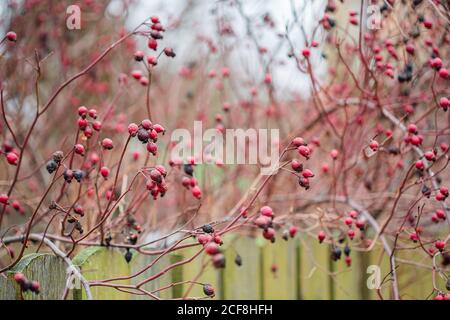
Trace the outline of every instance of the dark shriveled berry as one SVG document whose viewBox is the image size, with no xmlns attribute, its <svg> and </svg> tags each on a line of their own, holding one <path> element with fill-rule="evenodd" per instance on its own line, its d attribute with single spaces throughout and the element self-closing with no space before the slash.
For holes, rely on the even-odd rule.
<svg viewBox="0 0 450 320">
<path fill-rule="evenodd" d="M 132 254 L 128 249 L 124 256 L 125 259 L 128 264 L 132 259 Z"/>
<path fill-rule="evenodd" d="M 73 176 L 76 180 L 77 182 L 81 182 L 81 181 L 84 176 L 84 172 L 81 170 L 74 170 L 73 172 Z"/>
<path fill-rule="evenodd" d="M 66 182 L 71 183 L 72 180 L 74 176 L 73 171 L 70 169 L 66 169 L 63 174 L 63 176 Z"/>
<path fill-rule="evenodd" d="M 190 176 L 193 176 L 193 170 L 194 172 L 192 165 L 188 164 L 184 164 L 183 169 L 186 174 Z"/>
<path fill-rule="evenodd" d="M 55 152 L 54 152 L 52 156 L 54 161 L 58 164 L 62 161 L 64 157 L 64 153 L 61 151 L 57 151 Z"/>
<path fill-rule="evenodd" d="M 149 139 L 149 135 L 148 131 L 143 128 L 140 128 L 138 131 L 137 136 L 140 142 L 141 141 L 143 143 L 147 143 Z"/>
<path fill-rule="evenodd" d="M 214 228 L 209 224 L 206 224 L 202 226 L 202 228 L 203 232 L 208 233 L 212 233 L 214 232 Z"/>
<path fill-rule="evenodd" d="M 349 244 L 347 244 L 344 249 L 344 254 L 347 256 L 349 256 L 351 252 L 351 250 L 349 246 L 347 245 Z"/>
<path fill-rule="evenodd" d="M 212 260 L 214 267 L 219 268 L 225 268 L 226 264 L 226 260 L 225 256 L 221 253 L 218 253 L 213 256 Z"/>
<path fill-rule="evenodd" d="M 234 261 L 236 262 L 234 263 L 238 266 L 242 266 L 242 257 L 238 254 L 237 254 Z"/>
<path fill-rule="evenodd" d="M 214 296 L 214 288 L 209 284 L 204 284 L 203 287 L 203 291 L 205 295 L 210 296 Z"/>
<path fill-rule="evenodd" d="M 46 165 L 46 170 L 47 170 L 49 174 L 51 174 L 57 169 L 58 165 L 55 160 L 49 160 Z"/>
</svg>

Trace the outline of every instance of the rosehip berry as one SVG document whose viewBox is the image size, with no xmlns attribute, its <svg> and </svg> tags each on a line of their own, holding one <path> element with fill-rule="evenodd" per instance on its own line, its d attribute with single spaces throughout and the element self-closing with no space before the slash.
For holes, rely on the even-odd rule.
<svg viewBox="0 0 450 320">
<path fill-rule="evenodd" d="M 311 152 L 310 148 L 307 146 L 302 145 L 298 147 L 298 151 L 300 155 L 301 155 L 307 159 L 309 159 Z"/>
<path fill-rule="evenodd" d="M 80 106 L 78 109 L 78 115 L 83 118 L 85 118 L 88 112 L 88 109 L 84 106 Z"/>
<path fill-rule="evenodd" d="M 351 241 L 352 239 L 353 241 L 353 239 L 355 236 L 355 231 L 353 229 L 349 229 L 347 232 L 347 234 Z"/>
<path fill-rule="evenodd" d="M 325 232 L 322 229 L 320 232 L 319 230 L 318 237 L 317 235 L 319 242 L 320 243 L 321 243 L 325 240 L 326 236 Z"/>
<path fill-rule="evenodd" d="M 418 241 L 418 237 L 417 233 L 411 233 L 409 237 L 411 241 L 412 240 L 413 242 L 417 242 Z"/>
<path fill-rule="evenodd" d="M 443 250 L 445 247 L 445 242 L 441 240 L 437 240 L 435 243 L 435 247 L 440 251 L 444 251 Z"/>
<path fill-rule="evenodd" d="M 74 147 L 74 151 L 75 153 L 80 155 L 84 155 L 85 151 L 85 149 L 83 145 L 81 144 L 76 144 Z"/>
<path fill-rule="evenodd" d="M 439 190 L 441 194 L 442 193 L 445 197 L 448 197 L 449 195 L 449 191 L 447 187 L 443 186 L 441 186 Z"/>
<path fill-rule="evenodd" d="M 358 215 L 358 212 L 353 210 L 349 212 L 349 216 L 353 219 L 356 219 Z"/>
<path fill-rule="evenodd" d="M 292 144 L 297 147 L 304 145 L 306 145 L 306 144 L 303 138 L 299 137 L 295 137 L 292 141 Z"/>
<path fill-rule="evenodd" d="M 212 237 L 210 235 L 204 234 L 201 234 L 197 235 L 197 240 L 200 244 L 204 245 L 209 242 L 211 241 Z"/>
<path fill-rule="evenodd" d="M 156 57 L 152 55 L 148 55 L 147 58 L 147 63 L 150 65 L 156 66 L 157 64 L 157 59 Z"/>
<path fill-rule="evenodd" d="M 87 128 L 88 124 L 88 121 L 84 118 L 79 118 L 77 123 L 80 130 L 83 131 Z"/>
<path fill-rule="evenodd" d="M 436 160 L 435 153 L 432 151 L 426 151 L 424 155 L 427 160 L 430 161 L 434 161 Z"/>
<path fill-rule="evenodd" d="M 440 192 L 438 192 L 435 197 L 436 200 L 439 201 L 444 201 L 446 199 L 445 195 L 444 195 Z"/>
<path fill-rule="evenodd" d="M 309 178 L 314 177 L 314 173 L 310 170 L 309 169 L 305 169 L 302 173 L 302 176 L 305 178 Z"/>
<path fill-rule="evenodd" d="M 446 97 L 441 97 L 439 101 L 439 103 L 440 107 L 444 109 L 444 111 L 448 111 L 447 110 L 450 106 L 450 100 Z"/>
<path fill-rule="evenodd" d="M 272 218 L 274 215 L 272 208 L 268 206 L 263 206 L 260 210 L 261 215 Z"/>
<path fill-rule="evenodd" d="M 153 127 L 154 130 L 158 133 L 162 133 L 164 134 L 165 132 L 165 128 L 161 125 L 159 124 L 155 124 Z"/>
<path fill-rule="evenodd" d="M 158 44 L 156 40 L 152 38 L 151 37 L 148 41 L 148 47 L 151 49 L 156 51 L 157 49 Z"/>
<path fill-rule="evenodd" d="M 214 288 L 209 284 L 204 284 L 203 287 L 203 291 L 205 295 L 210 296 L 214 296 Z"/>
<path fill-rule="evenodd" d="M 17 162 L 19 158 L 18 157 L 14 152 L 8 152 L 6 155 L 7 162 L 11 165 L 17 165 Z"/>
<path fill-rule="evenodd" d="M 221 253 L 217 253 L 219 254 L 215 254 L 212 259 L 212 262 L 215 268 L 225 268 L 226 264 L 226 260 L 225 256 Z"/>
<path fill-rule="evenodd" d="M 439 73 L 439 76 L 444 79 L 448 78 L 449 74 L 449 71 L 447 69 L 443 68 L 441 68 L 438 73 Z"/>
<path fill-rule="evenodd" d="M 166 47 L 165 49 L 164 47 L 164 52 L 166 56 L 174 58 L 176 55 L 173 50 L 172 48 Z"/>
<path fill-rule="evenodd" d="M 105 179 L 108 178 L 110 172 L 108 168 L 106 166 L 102 166 L 104 167 L 101 167 L 100 172 L 101 174 Z"/>
<path fill-rule="evenodd" d="M 379 143 L 375 140 L 372 140 L 369 145 L 370 148 L 375 152 L 377 151 L 379 147 Z"/>
<path fill-rule="evenodd" d="M 137 80 L 141 79 L 142 75 L 142 72 L 138 70 L 135 70 L 131 72 L 131 76 L 135 79 Z"/>
<path fill-rule="evenodd" d="M 268 229 L 264 229 L 263 233 L 263 237 L 268 240 L 270 240 L 274 238 L 275 234 L 275 230 L 272 228 L 266 228 Z"/>
<path fill-rule="evenodd" d="M 144 57 L 144 52 L 138 50 L 138 52 L 137 50 L 134 54 L 134 59 L 137 61 L 142 61 Z"/>
<path fill-rule="evenodd" d="M 350 267 L 352 262 L 352 258 L 350 256 L 346 256 L 345 258 L 345 262 L 348 267 Z"/>
<path fill-rule="evenodd" d="M 202 193 L 201 189 L 197 186 L 193 187 L 191 191 L 193 196 L 198 199 L 200 199 L 202 195 Z"/>
<path fill-rule="evenodd" d="M 147 144 L 146 149 L 147 147 L 147 151 L 155 156 L 156 156 L 158 148 L 156 144 L 154 142 L 150 141 Z"/>
<path fill-rule="evenodd" d="M 445 219 L 446 217 L 445 212 L 443 210 L 439 209 L 437 209 L 435 214 L 436 218 L 441 219 Z"/>
<path fill-rule="evenodd" d="M 420 170 L 424 170 L 425 166 L 422 160 L 417 160 L 415 164 L 416 169 Z"/>
<path fill-rule="evenodd" d="M 351 217 L 347 217 L 344 222 L 346 222 L 344 223 L 348 226 L 351 226 L 353 223 L 353 219 Z"/>
<path fill-rule="evenodd" d="M 355 224 L 358 229 L 363 230 L 365 226 L 365 221 L 363 220 L 357 220 Z"/>
<path fill-rule="evenodd" d="M 296 226 L 292 225 L 291 225 L 288 230 L 289 234 L 291 238 L 295 237 L 296 233 L 297 235 L 298 229 Z"/>
<path fill-rule="evenodd" d="M 15 32 L 11 31 L 10 31 L 8 32 L 7 32 L 6 36 L 7 40 L 11 41 L 12 42 L 16 42 L 17 40 L 17 34 Z"/>
<path fill-rule="evenodd" d="M 417 134 L 418 130 L 417 131 L 417 126 L 414 124 L 409 124 L 407 128 L 408 132 L 413 134 Z"/>
<path fill-rule="evenodd" d="M 101 122 L 96 120 L 96 122 L 95 120 L 92 124 L 93 129 L 97 131 L 100 131 L 102 127 L 102 123 Z"/>
<path fill-rule="evenodd" d="M 338 156 L 339 153 L 338 150 L 334 149 L 330 151 L 330 155 L 333 160 L 336 160 Z"/>
<path fill-rule="evenodd" d="M 113 142 L 112 140 L 108 138 L 105 138 L 103 139 L 101 144 L 104 149 L 109 150 L 113 149 Z"/>
<path fill-rule="evenodd" d="M 209 242 L 209 243 L 205 245 L 205 252 L 209 255 L 214 255 L 219 253 L 220 251 L 220 249 L 218 245 L 214 242 Z"/>
<path fill-rule="evenodd" d="M 293 159 L 291 162 L 291 166 L 293 170 L 297 172 L 301 172 L 303 170 L 303 166 L 297 159 Z"/>
<path fill-rule="evenodd" d="M 15 273 L 13 277 L 15 282 L 16 281 L 19 284 L 23 283 L 26 279 L 26 278 L 23 273 L 18 272 L 16 273 Z"/>
<path fill-rule="evenodd" d="M 8 204 L 8 202 L 9 198 L 7 194 L 0 194 L 0 203 L 4 204 Z"/>
<path fill-rule="evenodd" d="M 258 227 L 263 229 L 268 227 L 271 223 L 271 218 L 268 218 L 270 217 L 260 215 L 258 218 L 256 218 L 254 222 Z"/>
<path fill-rule="evenodd" d="M 143 86 L 147 86 L 149 83 L 149 79 L 146 77 L 142 77 L 139 79 L 139 83 Z"/>
<path fill-rule="evenodd" d="M 134 123 L 130 123 L 128 126 L 128 131 L 129 133 L 132 137 L 136 136 L 137 133 L 139 129 L 138 125 Z"/>
<path fill-rule="evenodd" d="M 310 56 L 310 52 L 311 53 L 309 48 L 304 48 L 302 51 L 302 55 L 306 58 L 308 58 Z"/>
<path fill-rule="evenodd" d="M 81 205 L 77 204 L 75 204 L 73 208 L 73 209 L 75 213 L 80 215 L 83 216 L 84 216 L 84 209 Z"/>
<path fill-rule="evenodd" d="M 153 128 L 153 126 L 152 122 L 148 119 L 143 119 L 145 120 L 142 120 L 141 124 L 144 129 L 149 130 Z"/>
</svg>

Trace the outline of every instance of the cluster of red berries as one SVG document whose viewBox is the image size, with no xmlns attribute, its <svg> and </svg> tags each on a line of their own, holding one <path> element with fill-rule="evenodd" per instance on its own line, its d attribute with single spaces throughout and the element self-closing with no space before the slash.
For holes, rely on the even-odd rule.
<svg viewBox="0 0 450 320">
<path fill-rule="evenodd" d="M 263 230 L 262 234 L 264 238 L 272 242 L 272 243 L 275 242 L 275 230 L 273 226 L 273 223 L 274 213 L 271 207 L 267 206 L 264 206 L 260 208 L 259 215 L 254 221 L 255 225 L 262 229 L 264 229 Z M 295 236 L 296 230 L 293 232 L 293 236 Z"/>
<path fill-rule="evenodd" d="M 183 164 L 181 160 L 176 160 L 172 159 L 168 162 L 170 166 L 179 168 L 183 167 L 183 171 L 185 175 L 182 177 L 181 184 L 186 188 L 191 191 L 192 196 L 200 200 L 202 196 L 202 191 L 198 184 L 197 180 L 194 176 L 194 168 L 196 164 L 194 157 L 188 157 L 187 161 Z"/>
<path fill-rule="evenodd" d="M 154 124 L 148 119 L 142 120 L 140 126 L 135 123 L 130 123 L 128 126 L 128 132 L 132 138 L 137 136 L 139 141 L 146 145 L 147 151 L 153 155 L 157 155 L 158 148 L 156 143 L 158 140 L 158 134 L 165 134 L 165 129 L 162 125 L 158 124 Z"/>
<path fill-rule="evenodd" d="M 145 34 L 148 36 L 148 47 L 156 52 L 158 45 L 157 41 L 163 39 L 163 34 L 165 30 L 158 17 L 154 16 L 155 17 L 151 17 L 149 26 L 151 30 Z M 149 78 L 144 76 L 140 70 L 132 70 L 131 75 L 134 79 L 138 80 L 141 85 L 145 86 L 149 86 Z M 158 57 L 151 55 L 147 55 L 146 59 L 148 66 L 156 66 L 158 61 Z M 139 62 L 144 61 L 145 52 L 139 50 L 134 53 L 134 59 Z M 173 58 L 176 56 L 172 48 L 166 47 L 163 51 L 166 56 Z"/>
<path fill-rule="evenodd" d="M 351 210 L 346 218 L 345 216 L 344 223 L 348 226 L 349 230 L 347 231 L 347 235 L 351 241 L 355 236 L 355 230 L 352 228 L 354 224 L 356 228 L 362 231 L 365 227 L 365 221 L 361 219 L 358 219 L 358 212 L 353 210 L 352 211 Z"/>
<path fill-rule="evenodd" d="M 310 184 L 309 179 L 314 177 L 314 173 L 311 170 L 303 168 L 303 164 L 297 159 L 293 159 L 291 162 L 291 168 L 298 173 L 299 173 L 298 178 L 299 185 L 306 190 L 310 189 Z M 313 147 L 305 142 L 303 138 L 297 137 L 292 140 L 291 144 L 296 147 L 299 154 L 307 160 L 309 159 L 313 151 Z M 313 142 L 316 146 L 320 144 L 318 140 L 314 140 Z"/>
<path fill-rule="evenodd" d="M 159 194 L 162 198 L 168 190 L 168 186 L 165 180 L 165 178 L 167 174 L 167 172 L 164 166 L 160 165 L 155 165 L 154 169 L 150 170 L 148 174 L 149 178 L 147 181 L 146 185 L 147 191 L 148 189 L 155 200 L 156 200 Z"/>
<path fill-rule="evenodd" d="M 433 214 L 431 218 L 433 222 L 437 223 L 441 220 L 445 220 L 446 219 L 446 215 L 443 209 L 437 209 L 435 213 Z"/>
<path fill-rule="evenodd" d="M 79 130 L 83 132 L 84 136 L 88 139 L 92 137 L 94 130 L 98 132 L 102 129 L 102 125 L 101 121 L 97 120 L 98 115 L 97 114 L 97 110 L 93 108 L 89 109 L 84 106 L 80 106 L 78 109 L 79 118 L 77 122 Z M 82 152 L 79 154 L 84 154 L 84 149 L 78 151 Z"/>
<path fill-rule="evenodd" d="M 8 142 L 4 142 L 0 151 L 0 153 L 5 155 L 7 162 L 11 165 L 17 165 L 19 158 L 19 151 L 15 148 L 14 148 L 12 144 Z"/>
<path fill-rule="evenodd" d="M 206 224 L 201 227 L 203 232 L 198 234 L 196 237 L 198 242 L 203 245 L 205 252 L 212 257 L 212 262 L 215 268 L 225 268 L 226 263 L 226 259 L 220 247 L 223 243 L 222 239 L 221 239 L 220 235 L 216 234 L 214 228 L 210 224 Z"/>
<path fill-rule="evenodd" d="M 19 284 L 21 289 L 23 292 L 30 291 L 36 294 L 39 294 L 40 286 L 39 282 L 35 281 L 31 281 L 27 279 L 23 273 L 18 272 L 14 274 L 13 279 L 14 277 L 15 282 Z"/>
<path fill-rule="evenodd" d="M 8 195 L 6 194 L 0 194 L 0 204 L 7 205 L 11 205 L 12 208 L 16 211 L 23 215 L 25 214 L 25 208 L 21 205 L 19 201 L 17 200 L 10 201 L 10 199 Z M 10 212 L 9 211 L 5 211 L 8 212 Z M 8 208 L 6 209 L 8 210 Z"/>
</svg>

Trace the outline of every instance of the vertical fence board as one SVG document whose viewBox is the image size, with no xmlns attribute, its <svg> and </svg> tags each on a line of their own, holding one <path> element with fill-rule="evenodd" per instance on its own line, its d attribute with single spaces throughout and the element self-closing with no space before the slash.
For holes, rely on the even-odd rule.
<svg viewBox="0 0 450 320">
<path fill-rule="evenodd" d="M 260 250 L 257 249 L 255 239 L 251 237 L 239 236 L 232 239 L 226 240 L 229 241 L 225 254 L 227 262 L 227 266 L 223 272 L 224 281 L 223 285 L 224 299 L 252 299 L 256 300 L 261 298 L 261 279 L 260 275 L 262 271 L 260 263 L 261 259 Z M 237 266 L 234 261 L 238 252 L 242 259 L 242 266 Z"/>
<path fill-rule="evenodd" d="M 40 293 L 36 294 L 29 292 L 23 293 L 23 298 L 26 300 L 54 300 L 61 299 L 63 294 L 66 282 L 66 264 L 62 259 L 54 255 L 41 253 L 39 254 L 34 253 L 25 256 L 7 273 L 8 279 L 2 278 L 1 282 L 5 284 L 0 287 L 0 298 L 11 299 L 20 299 L 20 286 L 12 280 L 14 273 L 19 272 L 23 273 L 30 281 L 38 281 L 40 285 Z"/>
<path fill-rule="evenodd" d="M 74 258 L 73 263 L 79 267 L 84 277 L 88 280 L 100 280 L 124 276 L 130 274 L 130 267 L 126 262 L 124 258 L 124 251 L 115 249 L 103 247 L 90 247 L 83 250 Z M 99 300 L 117 300 L 130 299 L 130 294 L 115 289 L 110 287 L 91 287 L 93 298 Z M 83 300 L 86 296 L 83 288 L 74 290 L 74 298 L 80 298 L 80 293 Z M 113 283 L 124 284 L 129 284 L 130 280 L 123 280 L 119 281 L 113 281 Z M 137 253 L 133 252 L 132 262 L 136 257 Z"/>
<path fill-rule="evenodd" d="M 296 241 L 294 240 L 286 241 L 278 237 L 276 243 L 266 243 L 262 250 L 262 258 L 263 290 L 263 299 L 297 299 L 297 288 L 298 282 L 296 276 L 297 267 L 296 266 L 297 258 Z M 276 265 L 277 269 L 274 273 L 271 269 L 273 265 Z"/>
<path fill-rule="evenodd" d="M 147 266 L 151 264 L 156 258 L 156 256 L 145 255 L 136 253 L 131 262 L 131 274 L 135 274 L 135 273 L 139 272 Z M 130 282 L 135 283 L 141 281 L 152 276 L 157 273 L 160 269 L 160 264 L 156 261 L 155 265 L 145 271 L 140 275 L 132 280 Z M 159 279 L 155 279 L 155 280 L 148 282 L 141 287 L 147 291 L 151 292 L 159 288 L 159 283 L 160 283 Z M 133 295 L 132 298 L 134 300 L 147 300 L 151 298 L 146 295 Z M 154 295 L 159 296 L 159 292 Z"/>
<path fill-rule="evenodd" d="M 362 298 L 361 293 L 361 281 L 360 277 L 361 273 L 362 263 L 360 255 L 356 251 L 351 252 L 350 256 L 352 259 L 352 263 L 350 267 L 348 267 L 344 260 L 345 256 L 343 252 L 345 244 L 344 246 L 341 246 L 342 251 L 342 255 L 341 259 L 335 262 L 331 262 L 333 265 L 333 270 L 335 273 L 334 279 L 330 279 L 334 282 L 334 299 L 339 300 L 357 300 Z"/>
<path fill-rule="evenodd" d="M 377 244 L 370 253 L 370 265 L 374 265 L 379 267 L 381 272 L 380 275 L 382 280 L 389 274 L 390 270 L 389 256 L 383 249 L 382 245 Z M 380 299 L 376 289 L 372 289 L 368 288 L 367 282 L 371 274 L 367 274 L 367 265 L 366 269 L 361 271 L 365 280 L 364 281 L 365 285 L 369 291 L 369 295 L 370 299 L 376 300 Z M 380 292 L 384 299 L 391 299 L 391 282 L 386 280 L 386 283 L 382 284 Z"/>
<path fill-rule="evenodd" d="M 304 235 L 300 237 L 301 243 L 301 248 L 300 267 L 301 273 L 300 277 L 301 291 L 302 298 L 308 300 L 313 299 L 322 300 L 331 299 L 330 284 L 331 279 L 328 274 L 329 270 L 329 249 L 327 245 L 319 244 L 317 240 Z"/>
</svg>

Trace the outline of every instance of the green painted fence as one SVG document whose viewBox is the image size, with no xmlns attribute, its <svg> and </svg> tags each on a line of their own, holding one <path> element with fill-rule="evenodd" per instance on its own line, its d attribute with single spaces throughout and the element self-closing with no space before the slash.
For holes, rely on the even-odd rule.
<svg viewBox="0 0 450 320">
<path fill-rule="evenodd" d="M 369 265 L 380 265 L 382 279 L 389 273 L 389 258 L 379 245 L 370 252 L 351 252 L 352 266 L 347 268 L 343 257 L 335 263 L 331 261 L 329 244 L 320 244 L 311 237 L 302 236 L 286 241 L 279 238 L 273 244 L 259 237 L 253 238 L 245 236 L 232 235 L 225 238 L 223 249 L 226 259 L 226 268 L 218 270 L 214 268 L 210 262 L 210 257 L 203 253 L 190 263 L 168 270 L 160 277 L 143 285 L 143 289 L 162 299 L 199 298 L 204 297 L 202 286 L 197 283 L 209 283 L 215 288 L 216 294 L 215 299 L 379 299 L 377 290 L 369 290 L 366 284 L 367 276 L 366 270 Z M 149 268 L 135 277 L 131 277 L 153 262 L 158 257 L 139 254 L 134 251 L 131 263 L 126 263 L 123 250 L 101 247 L 90 247 L 80 251 L 73 261 L 87 280 L 98 280 L 116 278 L 112 283 L 126 285 L 135 284 L 162 271 L 172 264 L 194 256 L 199 250 L 200 246 L 193 246 L 165 256 Z M 0 275 L 0 299 L 61 299 L 67 280 L 67 266 L 63 260 L 50 253 L 28 254 L 7 275 Z M 426 299 L 432 291 L 432 282 L 430 270 L 406 263 L 398 262 L 398 280 L 402 299 Z M 93 299 L 148 299 L 149 297 L 141 294 L 135 295 L 109 287 L 91 286 Z M 42 288 L 40 294 L 26 293 L 21 295 L 19 287 L 12 279 L 14 272 L 22 272 L 30 279 L 39 281 Z M 75 286 L 67 295 L 66 299 L 86 299 L 86 293 L 82 286 Z M 421 260 L 411 252 L 399 252 L 398 259 L 411 260 L 423 265 L 429 265 L 430 261 Z M 386 299 L 390 298 L 390 280 L 382 286 L 380 293 Z M 237 254 L 241 257 L 242 265 L 238 266 L 235 262 Z M 437 278 L 438 286 L 445 288 L 444 280 Z"/>
</svg>

